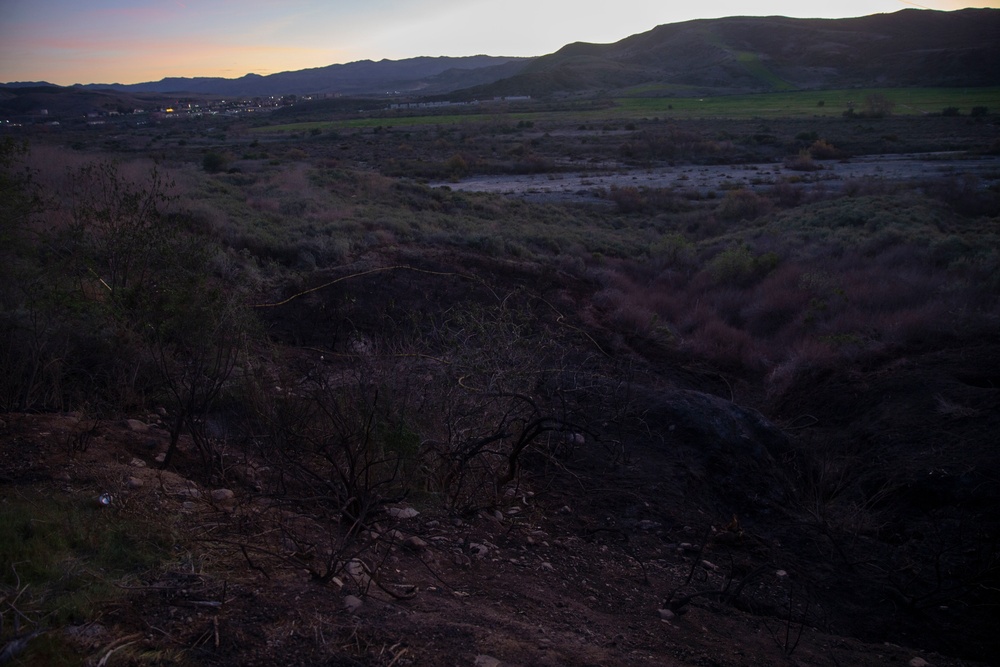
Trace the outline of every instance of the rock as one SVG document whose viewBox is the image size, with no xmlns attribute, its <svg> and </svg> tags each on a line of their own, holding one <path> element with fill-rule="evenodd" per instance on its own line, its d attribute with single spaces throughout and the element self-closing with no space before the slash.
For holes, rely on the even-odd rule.
<svg viewBox="0 0 1000 667">
<path fill-rule="evenodd" d="M 388 516 L 398 519 L 408 519 L 413 518 L 419 515 L 419 511 L 411 507 L 399 508 L 392 507 L 387 509 Z"/>
<path fill-rule="evenodd" d="M 427 548 L 428 544 L 424 540 L 417 536 L 411 536 L 402 541 L 403 547 L 413 551 L 420 551 Z"/>
<path fill-rule="evenodd" d="M 227 502 L 232 501 L 235 497 L 233 490 L 222 488 L 220 489 L 216 489 L 211 492 L 211 499 L 215 502 Z"/>
<path fill-rule="evenodd" d="M 131 467 L 146 468 L 146 462 L 138 458 L 133 458 L 130 462 Z"/>
<path fill-rule="evenodd" d="M 472 552 L 473 557 L 478 559 L 482 559 L 486 557 L 489 552 L 489 548 L 483 544 L 477 543 L 469 543 L 468 547 Z"/>
<path fill-rule="evenodd" d="M 555 569 L 553 565 L 549 562 L 543 562 L 540 567 L 544 570 L 549 571 L 554 571 Z"/>
<path fill-rule="evenodd" d="M 182 509 L 186 511 L 191 511 L 195 510 L 197 506 L 195 502 L 189 501 L 184 501 L 182 504 Z"/>
<path fill-rule="evenodd" d="M 753 511 L 761 508 L 784 506 L 792 496 L 791 485 L 780 473 L 774 457 L 786 454 L 791 446 L 786 435 L 754 410 L 744 408 L 718 396 L 690 390 L 638 390 L 631 403 L 650 432 L 664 434 L 663 446 L 682 450 L 689 461 L 686 466 L 694 477 L 711 481 L 716 493 L 735 508 L 747 508 Z"/>
<path fill-rule="evenodd" d="M 130 489 L 136 489 L 141 488 L 144 484 L 143 480 L 139 478 L 135 477 L 129 477 L 126 482 L 126 486 Z"/>
<path fill-rule="evenodd" d="M 466 554 L 458 553 L 453 555 L 453 560 L 454 564 L 461 567 L 469 567 L 471 564 L 471 560 Z"/>
<path fill-rule="evenodd" d="M 500 660 L 488 655 L 482 654 L 476 656 L 474 664 L 475 667 L 502 667 L 502 663 Z"/>
<path fill-rule="evenodd" d="M 658 612 L 662 621 L 669 621 L 674 619 L 677 615 L 672 610 L 666 609 L 659 609 Z"/>
<path fill-rule="evenodd" d="M 919 657 L 915 657 L 908 662 L 909 667 L 932 667 L 930 663 L 923 659 Z"/>
<path fill-rule="evenodd" d="M 160 463 L 162 464 L 166 459 L 166 453 L 158 453 L 154 458 L 155 462 Z"/>
<path fill-rule="evenodd" d="M 148 424 L 139 420 L 135 419 L 125 419 L 125 425 L 132 431 L 138 433 L 145 433 L 148 429 Z"/>
<path fill-rule="evenodd" d="M 363 601 L 355 595 L 346 595 L 343 601 L 344 608 L 348 613 L 355 614 L 358 612 L 363 605 Z"/>
<path fill-rule="evenodd" d="M 200 490 L 196 488 L 192 487 L 187 487 L 177 491 L 176 495 L 183 497 L 194 499 L 200 499 L 202 495 Z"/>
<path fill-rule="evenodd" d="M 706 560 L 701 560 L 701 566 L 707 570 L 715 572 L 719 571 L 719 567 L 711 562 Z"/>
</svg>

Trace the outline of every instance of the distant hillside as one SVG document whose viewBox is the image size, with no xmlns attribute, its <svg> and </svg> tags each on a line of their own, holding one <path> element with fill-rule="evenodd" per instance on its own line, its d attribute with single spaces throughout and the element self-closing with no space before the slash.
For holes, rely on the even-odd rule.
<svg viewBox="0 0 1000 667">
<path fill-rule="evenodd" d="M 0 118 L 7 117 L 19 118 L 32 117 L 37 121 L 46 117 L 63 120 L 70 118 L 82 119 L 91 114 L 130 113 L 136 109 L 147 110 L 170 104 L 173 100 L 159 95 L 122 92 L 110 90 L 90 90 L 78 87 L 61 87 L 50 84 L 23 83 L 0 86 Z"/>
<path fill-rule="evenodd" d="M 92 84 L 86 87 L 134 92 L 185 93 L 248 97 L 323 94 L 358 95 L 425 92 L 436 93 L 489 83 L 516 73 L 532 59 L 480 55 L 467 57 L 423 57 L 400 60 L 362 61 L 263 76 L 252 74 L 236 79 L 212 78 L 168 78 L 155 82 L 126 85 L 118 84 Z"/>
<path fill-rule="evenodd" d="M 97 84 L 72 88 L 81 91 L 113 90 L 125 94 L 182 94 L 245 97 L 299 95 L 383 96 L 387 93 L 408 96 L 445 96 L 454 100 L 516 95 L 588 95 L 598 93 L 659 96 L 878 86 L 1000 86 L 1000 9 L 972 9 L 950 12 L 908 9 L 894 13 L 836 20 L 746 17 L 691 21 L 665 25 L 611 44 L 574 43 L 540 58 L 480 57 L 424 57 L 401 60 L 364 61 L 263 76 L 250 74 L 237 79 L 209 78 L 171 78 L 133 85 Z M 46 88 L 46 83 L 6 84 L 11 88 Z M 100 107 L 108 108 L 109 101 L 94 100 Z M 29 96 L 17 103 L 30 105 Z"/>
<path fill-rule="evenodd" d="M 909 9 L 898 12 L 851 19 L 825 20 L 776 17 L 739 17 L 668 24 L 611 44 L 574 43 L 528 64 L 521 73 L 496 83 L 464 91 L 468 97 L 519 94 L 539 96 L 555 93 L 576 93 L 630 89 L 633 94 L 740 92 L 868 86 L 975 86 L 1000 84 L 1000 10 L 983 9 L 949 12 Z"/>
</svg>

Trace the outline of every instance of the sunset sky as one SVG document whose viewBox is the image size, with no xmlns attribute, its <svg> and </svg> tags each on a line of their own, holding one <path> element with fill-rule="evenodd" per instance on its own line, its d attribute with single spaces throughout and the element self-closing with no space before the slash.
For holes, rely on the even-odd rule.
<svg viewBox="0 0 1000 667">
<path fill-rule="evenodd" d="M 710 0 L 674 4 L 637 0 L 402 0 L 103 0 L 0 0 L 0 82 L 43 80 L 62 85 L 77 83 L 138 83 L 173 76 L 215 76 L 234 78 L 249 73 L 266 74 L 366 59 L 398 59 L 424 55 L 491 55 L 528 56 L 548 54 L 573 41 L 609 43 L 664 23 L 738 15 L 838 18 L 896 11 L 910 7 L 945 10 L 967 7 L 1000 7 L 1000 1 L 973 3 L 926 0 L 920 3 L 897 0 L 765 0 L 756 1 Z"/>
</svg>

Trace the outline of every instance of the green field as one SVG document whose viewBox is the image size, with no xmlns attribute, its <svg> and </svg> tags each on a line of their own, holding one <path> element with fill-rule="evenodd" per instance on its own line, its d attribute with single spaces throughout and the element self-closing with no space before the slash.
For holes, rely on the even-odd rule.
<svg viewBox="0 0 1000 667">
<path fill-rule="evenodd" d="M 372 117 L 337 120 L 301 122 L 259 127 L 251 131 L 262 133 L 292 133 L 346 129 L 440 125 L 444 126 L 473 123 L 565 120 L 571 118 L 575 122 L 595 122 L 612 119 L 671 118 L 785 118 L 842 115 L 852 103 L 857 110 L 863 109 L 865 99 L 871 95 L 882 95 L 894 103 L 894 115 L 916 115 L 940 113 L 945 108 L 954 107 L 967 116 L 973 107 L 986 107 L 992 111 L 1000 110 L 1000 87 L 983 88 L 900 88 L 805 91 L 695 97 L 623 97 L 614 99 L 614 107 L 595 110 L 551 111 L 499 113 L 493 108 L 477 113 L 446 113 L 411 116 L 393 115 L 387 112 Z M 646 86 L 629 92 L 647 95 L 658 90 Z"/>
<path fill-rule="evenodd" d="M 992 110 L 1000 109 L 1000 87 L 985 88 L 908 88 L 862 89 L 783 92 L 758 94 L 706 97 L 662 98 L 625 98 L 616 100 L 616 110 L 623 116 L 728 117 L 734 118 L 827 116 L 844 114 L 851 102 L 859 110 L 868 96 L 875 94 L 883 95 L 895 104 L 894 114 L 913 115 L 937 113 L 948 107 L 957 107 L 962 114 L 968 114 L 973 107 L 984 106 Z"/>
</svg>

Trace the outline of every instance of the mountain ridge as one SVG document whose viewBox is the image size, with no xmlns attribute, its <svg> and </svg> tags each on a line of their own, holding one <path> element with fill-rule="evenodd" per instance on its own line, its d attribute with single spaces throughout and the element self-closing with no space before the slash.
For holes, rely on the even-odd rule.
<svg viewBox="0 0 1000 667">
<path fill-rule="evenodd" d="M 703 94 L 738 93 L 871 86 L 983 86 L 1000 84 L 1000 9 L 967 9 L 948 12 L 908 8 L 893 13 L 843 19 L 808 19 L 742 16 L 664 24 L 612 43 L 573 42 L 548 55 L 527 58 L 483 55 L 458 57 L 424 56 L 400 60 L 366 60 L 266 75 L 248 74 L 236 79 L 169 77 L 159 81 L 134 84 L 76 84 L 72 89 L 147 93 L 196 94 L 249 97 L 299 95 L 346 96 L 452 96 L 463 99 L 518 95 L 544 96 L 607 93 L 670 95 L 672 90 Z M 4 89 L 52 86 L 43 81 L 0 85 Z M 646 94 L 631 89 L 653 86 Z"/>
</svg>

